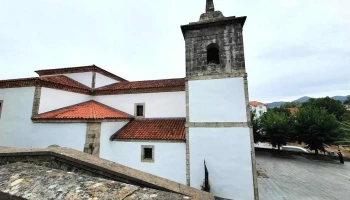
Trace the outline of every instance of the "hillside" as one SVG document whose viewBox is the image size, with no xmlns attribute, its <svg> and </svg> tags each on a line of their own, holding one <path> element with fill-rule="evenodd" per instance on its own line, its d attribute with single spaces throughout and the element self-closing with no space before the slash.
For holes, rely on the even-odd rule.
<svg viewBox="0 0 350 200">
<path fill-rule="evenodd" d="M 269 108 L 280 107 L 283 103 L 287 103 L 283 101 L 277 101 L 275 102 L 267 103 L 267 104 Z M 293 102 L 298 102 L 302 103 L 307 101 L 311 98 L 313 97 L 304 96 L 302 97 L 292 101 Z M 330 98 L 337 100 L 344 102 L 347 98 L 347 96 L 334 96 Z"/>
</svg>

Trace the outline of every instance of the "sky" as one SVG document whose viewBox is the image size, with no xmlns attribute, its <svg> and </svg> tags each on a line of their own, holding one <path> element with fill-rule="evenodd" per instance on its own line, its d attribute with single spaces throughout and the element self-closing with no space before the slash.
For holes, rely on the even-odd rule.
<svg viewBox="0 0 350 200">
<path fill-rule="evenodd" d="M 94 64 L 130 81 L 185 77 L 185 45 L 180 26 L 199 20 L 199 15 L 205 11 L 205 0 L 79 0 L 0 0 L 0 79 L 8 79 L 30 77 L 37 77 L 35 70 L 89 65 Z M 293 100 L 303 96 L 318 97 L 340 95 L 350 95 L 350 11 L 350 0 L 214 0 L 215 9 L 222 11 L 225 16 L 248 16 L 243 31 L 246 67 L 248 78 L 250 100 L 265 102 L 284 100 Z"/>
</svg>

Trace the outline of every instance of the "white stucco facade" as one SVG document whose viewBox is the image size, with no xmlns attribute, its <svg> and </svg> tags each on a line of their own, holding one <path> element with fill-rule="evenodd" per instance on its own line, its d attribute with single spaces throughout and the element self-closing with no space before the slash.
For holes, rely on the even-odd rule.
<svg viewBox="0 0 350 200">
<path fill-rule="evenodd" d="M 186 184 L 186 157 L 185 142 L 163 142 L 159 141 L 149 142 L 143 142 L 142 140 L 138 142 L 132 141 L 117 141 L 111 142 L 111 148 L 113 152 L 111 160 L 120 164 L 124 165 L 155 175 L 184 184 Z M 154 162 L 141 162 L 141 145 L 154 145 Z"/>
<path fill-rule="evenodd" d="M 120 110 L 129 114 L 134 115 L 134 107 L 135 103 L 145 103 L 145 118 L 158 118 L 181 117 L 186 117 L 185 100 L 185 94 L 184 90 L 179 92 L 172 92 L 150 93 L 131 94 L 115 95 L 93 96 L 93 100 L 100 102 L 109 106 Z"/>
<path fill-rule="evenodd" d="M 60 123 L 50 124 L 34 123 L 30 120 L 32 111 L 33 102 L 35 87 L 24 87 L 22 88 L 18 88 L 0 89 L 0 98 L 3 102 L 2 112 L 0 120 L 0 146 L 6 146 L 24 148 L 43 148 L 55 144 L 59 145 L 63 147 L 67 147 L 82 151 L 84 147 L 86 128 L 86 123 Z"/>
<path fill-rule="evenodd" d="M 96 73 L 95 82 L 95 88 L 101 87 L 112 84 L 117 82 L 119 82 L 113 79 L 103 75 L 99 73 Z"/>
<path fill-rule="evenodd" d="M 84 102 L 91 100 L 92 100 L 92 96 L 83 94 L 71 92 L 47 88 L 42 87 L 44 88 L 41 88 L 41 94 L 39 110 L 39 114 L 42 113 L 65 107 Z"/>
<path fill-rule="evenodd" d="M 224 79 L 201 80 L 191 81 L 188 82 L 189 91 L 189 103 L 190 111 L 189 115 L 192 122 L 246 122 L 247 120 L 244 92 L 243 78 L 226 78 Z"/>
<path fill-rule="evenodd" d="M 190 154 L 190 164 L 191 186 L 200 189 L 200 188 L 204 181 L 204 161 L 205 159 L 209 174 L 210 188 L 213 194 L 221 197 L 240 200 L 249 200 L 254 199 L 253 183 L 251 157 L 250 135 L 249 128 L 237 127 L 230 128 L 189 128 Z"/>
<path fill-rule="evenodd" d="M 184 184 L 186 184 L 186 148 L 185 142 L 154 141 L 141 141 L 143 140 L 135 141 L 136 140 L 128 141 L 110 141 L 108 138 L 128 122 L 104 122 L 101 126 L 101 142 L 100 157 L 127 166 L 171 180 Z M 142 145 L 150 145 L 154 146 L 154 162 L 141 162 L 141 149 Z"/>
<path fill-rule="evenodd" d="M 231 199 L 239 199 L 250 200 L 254 199 L 253 172 L 252 165 L 250 131 L 248 127 L 189 127 L 189 134 L 190 176 L 190 186 L 200 189 L 204 182 L 204 159 L 209 173 L 210 192 L 219 197 Z M 207 122 L 224 123 L 247 122 L 247 111 L 244 88 L 244 81 L 242 77 L 237 78 L 229 78 L 202 80 L 188 81 L 189 99 L 189 122 Z"/>
<path fill-rule="evenodd" d="M 80 73 L 76 73 L 62 74 L 84 85 L 90 87 L 92 86 L 92 72 L 78 72 Z"/>
</svg>

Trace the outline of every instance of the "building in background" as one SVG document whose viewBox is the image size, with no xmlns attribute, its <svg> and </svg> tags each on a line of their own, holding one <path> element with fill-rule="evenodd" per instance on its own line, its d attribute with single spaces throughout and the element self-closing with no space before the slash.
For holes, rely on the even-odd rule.
<svg viewBox="0 0 350 200">
<path fill-rule="evenodd" d="M 250 119 L 247 76 L 245 66 L 243 38 L 243 26 L 247 17 L 224 17 L 220 11 L 215 11 L 213 1 L 207 0 L 206 12 L 201 15 L 199 21 L 180 26 L 185 40 L 186 60 L 186 78 L 140 81 L 131 82 L 94 65 L 88 66 L 41 70 L 35 71 L 40 77 L 8 80 L 0 80 L 0 146 L 27 147 L 45 147 L 57 145 L 82 151 L 149 173 L 200 189 L 204 188 L 219 197 L 231 199 L 242 199 L 249 200 L 258 199 L 253 138 Z"/>
<path fill-rule="evenodd" d="M 250 110 L 255 114 L 255 118 L 259 118 L 262 114 L 267 112 L 267 105 L 263 103 L 256 101 L 251 101 L 249 102 Z"/>
</svg>

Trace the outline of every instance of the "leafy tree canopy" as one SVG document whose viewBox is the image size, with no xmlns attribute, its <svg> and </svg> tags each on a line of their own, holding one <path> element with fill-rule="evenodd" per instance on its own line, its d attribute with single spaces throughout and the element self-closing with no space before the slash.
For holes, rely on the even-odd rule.
<svg viewBox="0 0 350 200">
<path fill-rule="evenodd" d="M 295 120 L 295 129 L 297 133 L 295 138 L 300 142 L 306 143 L 311 150 L 315 150 L 315 153 L 318 154 L 318 150 L 324 151 L 325 145 L 331 145 L 343 138 L 342 132 L 338 123 L 335 116 L 330 114 L 325 108 L 321 107 L 322 108 L 317 108 L 313 106 L 307 106 L 303 105 L 303 107 L 296 113 Z"/>
<path fill-rule="evenodd" d="M 288 113 L 284 112 L 285 109 L 270 109 L 269 111 L 262 116 L 261 115 L 260 121 L 261 119 L 261 125 L 264 138 L 265 141 L 270 143 L 272 146 L 280 148 L 281 145 L 286 145 L 288 141 L 290 143 L 293 131 L 293 125 L 289 111 L 287 110 Z"/>
<path fill-rule="evenodd" d="M 347 100 L 344 101 L 344 104 L 350 104 L 350 96 L 347 96 Z"/>
<path fill-rule="evenodd" d="M 323 98 L 311 99 L 310 99 L 302 104 L 302 107 L 312 107 L 320 109 L 325 109 L 329 114 L 333 114 L 336 118 L 338 120 L 342 120 L 343 117 L 346 112 L 346 108 L 342 104 L 341 102 L 328 97 Z"/>
<path fill-rule="evenodd" d="M 280 107 L 281 108 L 293 108 L 300 107 L 302 103 L 298 102 L 285 102 L 287 103 L 283 103 Z"/>
</svg>

